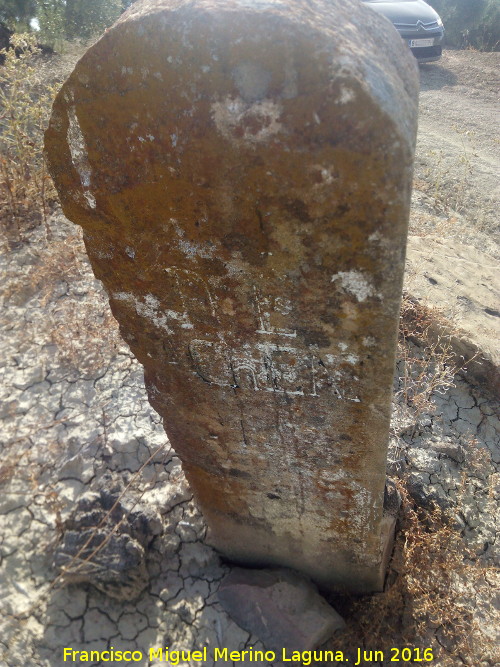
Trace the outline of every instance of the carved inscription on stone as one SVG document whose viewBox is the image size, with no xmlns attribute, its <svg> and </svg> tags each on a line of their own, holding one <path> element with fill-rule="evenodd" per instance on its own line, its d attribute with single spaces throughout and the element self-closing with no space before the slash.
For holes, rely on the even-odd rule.
<svg viewBox="0 0 500 667">
<path fill-rule="evenodd" d="M 239 350 L 232 350 L 223 344 L 205 340 L 192 340 L 189 345 L 189 350 L 196 373 L 205 381 L 219 386 L 260 391 L 277 392 L 293 396 L 318 396 L 319 392 L 330 392 L 339 399 L 345 398 L 356 402 L 360 400 L 355 394 L 355 385 L 357 378 L 353 373 L 349 378 L 350 387 L 346 390 L 341 390 L 335 377 L 340 378 L 346 375 L 339 369 L 340 359 L 328 354 L 326 363 L 318 356 L 290 346 L 270 343 L 259 343 L 252 345 L 245 345 Z"/>
</svg>

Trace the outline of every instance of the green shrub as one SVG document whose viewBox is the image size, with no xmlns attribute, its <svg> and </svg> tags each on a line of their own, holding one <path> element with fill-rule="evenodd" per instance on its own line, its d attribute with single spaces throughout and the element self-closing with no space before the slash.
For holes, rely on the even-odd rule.
<svg viewBox="0 0 500 667">
<path fill-rule="evenodd" d="M 446 43 L 450 46 L 461 48 L 475 48 L 488 51 L 500 51 L 500 0 L 427 0 L 439 13 L 445 25 L 446 35 Z"/>
</svg>

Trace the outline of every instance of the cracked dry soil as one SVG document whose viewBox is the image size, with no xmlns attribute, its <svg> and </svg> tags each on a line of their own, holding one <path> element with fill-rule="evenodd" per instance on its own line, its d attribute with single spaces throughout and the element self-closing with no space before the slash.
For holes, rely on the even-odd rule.
<svg viewBox="0 0 500 667">
<path fill-rule="evenodd" d="M 12 249 L 5 243 L 1 259 L 1 360 L 0 561 L 0 667 L 63 667 L 63 647 L 85 650 L 122 649 L 147 651 L 152 645 L 194 650 L 201 647 L 263 648 L 258 640 L 234 624 L 215 599 L 219 583 L 231 567 L 202 542 L 206 528 L 184 479 L 178 459 L 170 447 L 158 417 L 150 407 L 145 394 L 141 369 L 120 339 L 100 284 L 94 279 L 85 256 L 79 230 L 56 211 L 46 228 L 38 227 L 23 246 Z M 454 518 L 454 530 L 467 549 L 473 569 L 450 571 L 449 581 L 466 619 L 464 645 L 457 645 L 439 618 L 439 599 L 424 619 L 418 642 L 408 639 L 415 593 L 406 591 L 402 606 L 392 604 L 389 590 L 385 612 L 392 635 L 384 640 L 394 646 L 433 647 L 435 667 L 467 664 L 476 667 L 499 665 L 500 616 L 499 579 L 500 431 L 498 401 L 460 375 L 439 387 L 422 410 L 406 400 L 401 360 L 398 364 L 389 464 L 392 477 L 403 477 L 416 507 L 435 503 Z M 447 51 L 441 63 L 421 67 L 421 106 L 411 233 L 426 236 L 431 246 L 434 236 L 452 236 L 482 249 L 498 260 L 498 230 L 495 226 L 498 207 L 498 78 L 500 55 Z M 112 488 L 126 516 L 142 510 L 148 512 L 151 529 L 145 549 L 145 578 L 135 599 L 117 599 L 115 591 L 59 577 L 52 563 L 72 511 L 85 494 Z M 380 619 L 368 617 L 347 640 L 337 636 L 333 644 L 354 659 L 356 646 L 376 648 L 365 625 Z M 63 72 L 73 63 L 54 58 L 43 66 Z M 99 585 L 99 565 L 88 564 L 91 579 Z M 393 562 L 388 584 L 398 579 L 398 564 Z M 363 664 L 391 665 L 389 653 L 384 660 Z M 166 664 L 145 658 L 140 665 Z M 423 352 L 412 343 L 412 356 Z"/>
</svg>

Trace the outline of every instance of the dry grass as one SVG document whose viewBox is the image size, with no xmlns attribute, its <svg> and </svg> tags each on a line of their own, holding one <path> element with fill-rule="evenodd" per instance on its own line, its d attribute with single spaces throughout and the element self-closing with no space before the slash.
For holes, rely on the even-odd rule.
<svg viewBox="0 0 500 667">
<path fill-rule="evenodd" d="M 30 272 L 27 279 L 31 281 L 40 296 L 42 307 L 47 307 L 47 314 L 50 321 L 50 337 L 56 351 L 54 361 L 64 368 L 68 368 L 77 372 L 84 377 L 92 376 L 101 369 L 106 368 L 118 349 L 123 344 L 119 334 L 118 324 L 111 314 L 106 297 L 94 282 L 88 281 L 89 267 L 84 252 L 81 230 L 75 227 L 74 232 L 62 240 L 47 245 L 41 263 Z M 70 297 L 61 299 L 61 293 Z"/>
<path fill-rule="evenodd" d="M 36 63 L 41 56 L 33 35 L 12 35 L 11 42 L 13 48 L 0 51 L 6 60 L 0 68 L 0 183 L 0 230 L 8 247 L 25 241 L 30 230 L 45 221 L 56 198 L 55 191 L 48 173 L 43 155 L 43 132 L 47 123 L 55 90 L 45 85 L 39 78 Z"/>
<path fill-rule="evenodd" d="M 426 194 L 433 203 L 435 212 L 442 214 L 449 218 L 459 214 L 467 214 L 468 205 L 468 191 L 472 186 L 472 178 L 474 171 L 473 160 L 477 157 L 475 133 L 456 126 L 452 128 L 460 148 L 458 156 L 452 159 L 441 149 L 430 149 L 426 155 L 428 166 L 421 172 L 421 178 L 416 179 L 414 185 L 416 189 Z"/>
<path fill-rule="evenodd" d="M 425 648 L 432 648 L 434 659 L 432 664 L 441 667 L 456 667 L 463 664 L 475 667 L 483 660 L 494 660 L 496 648 L 494 640 L 489 638 L 473 613 L 479 598 L 488 599 L 500 579 L 498 569 L 483 566 L 466 548 L 462 537 L 453 524 L 453 519 L 437 507 L 427 510 L 415 506 L 405 489 L 405 484 L 403 480 L 398 485 L 402 498 L 400 525 L 385 592 L 361 598 L 335 598 L 333 604 L 347 622 L 347 631 L 338 636 L 328 647 L 341 651 L 348 647 L 362 647 L 369 651 L 383 650 L 389 664 L 390 649 L 407 647 L 412 650 L 413 659 L 399 664 L 421 664 L 426 662 L 416 659 Z"/>
<path fill-rule="evenodd" d="M 442 393 L 454 385 L 455 375 L 462 369 L 457 362 L 452 343 L 453 333 L 440 335 L 434 334 L 441 316 L 435 310 L 431 310 L 418 302 L 407 293 L 403 293 L 399 330 L 397 371 L 399 371 L 398 388 L 395 393 L 395 401 L 404 403 L 411 408 L 417 418 L 422 413 L 435 413 L 433 398 L 434 393 Z"/>
</svg>

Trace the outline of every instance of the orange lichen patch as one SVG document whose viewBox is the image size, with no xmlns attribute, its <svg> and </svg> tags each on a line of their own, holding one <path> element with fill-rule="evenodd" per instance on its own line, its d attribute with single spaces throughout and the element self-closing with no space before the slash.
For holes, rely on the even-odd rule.
<svg viewBox="0 0 500 667">
<path fill-rule="evenodd" d="M 245 491 L 246 485 L 243 479 L 238 477 L 223 475 L 218 476 L 210 473 L 198 466 L 190 465 L 185 466 L 186 474 L 192 478 L 197 480 L 196 489 L 201 502 L 210 507 L 212 511 L 237 517 L 248 515 L 248 506 L 245 500 Z"/>
</svg>

